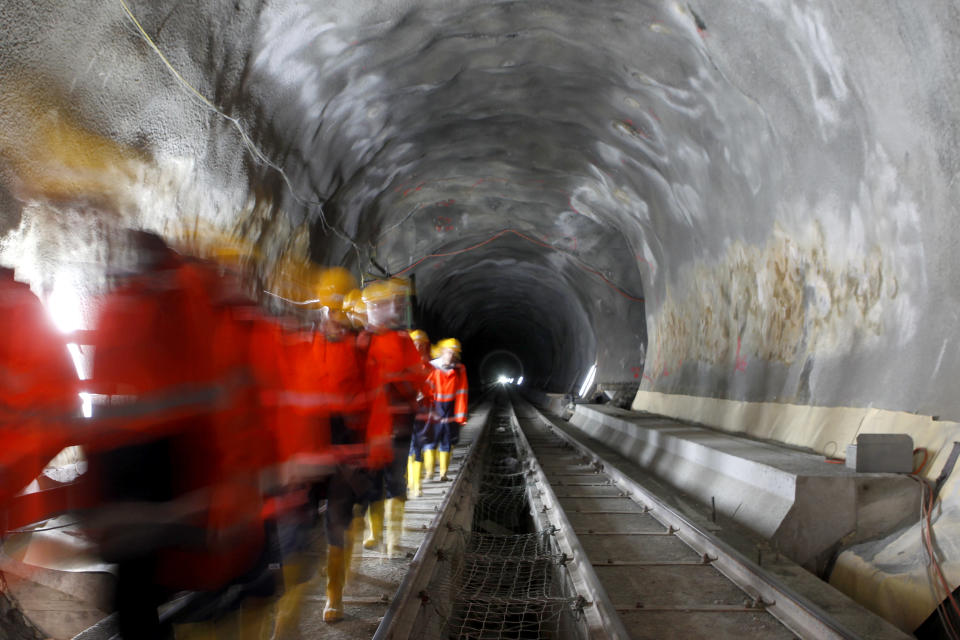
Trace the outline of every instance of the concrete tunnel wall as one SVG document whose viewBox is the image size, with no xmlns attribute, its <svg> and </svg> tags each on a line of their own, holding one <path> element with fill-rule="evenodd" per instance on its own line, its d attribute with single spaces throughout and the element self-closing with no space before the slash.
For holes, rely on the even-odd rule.
<svg viewBox="0 0 960 640">
<path fill-rule="evenodd" d="M 134 0 L 127 5 L 182 79 L 168 69 L 117 1 L 16 1 L 0 4 L 0 226 L 2 259 L 46 297 L 74 302 L 76 326 L 90 317 L 84 301 L 104 286 L 104 266 L 116 254 L 109 230 L 121 224 L 142 224 L 184 244 L 214 232 L 240 235 L 259 247 L 262 286 L 279 260 L 291 256 L 347 265 L 359 273 L 415 273 L 425 324 L 435 334 L 458 334 L 474 367 L 484 353 L 501 348 L 517 353 L 534 387 L 561 392 L 576 388 L 594 361 L 600 382 L 641 382 L 637 405 L 742 431 L 754 404 L 772 408 L 777 428 L 759 434 L 841 455 L 871 408 L 924 417 L 922 424 L 887 421 L 933 447 L 950 439 L 946 421 L 960 420 L 960 344 L 953 336 L 960 305 L 955 217 L 960 171 L 960 10 L 954 2 L 727 0 L 723 2 L 552 2 L 211 0 L 200 3 Z M 795 408 L 850 411 L 842 431 L 805 426 Z M 827 412 L 817 425 L 839 419 Z"/>
</svg>

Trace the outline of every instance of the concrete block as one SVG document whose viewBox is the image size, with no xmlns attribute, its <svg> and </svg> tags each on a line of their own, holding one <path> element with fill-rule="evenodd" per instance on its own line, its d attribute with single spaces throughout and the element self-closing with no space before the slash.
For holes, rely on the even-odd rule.
<svg viewBox="0 0 960 640">
<path fill-rule="evenodd" d="M 847 446 L 846 466 L 859 472 L 896 473 L 911 473 L 913 469 L 913 440 L 909 434 L 858 434 L 856 443 Z"/>
<path fill-rule="evenodd" d="M 719 513 L 765 537 L 782 553 L 815 573 L 822 573 L 837 550 L 856 542 L 880 536 L 904 524 L 919 513 L 919 486 L 907 476 L 881 473 L 858 473 L 841 465 L 829 464 L 821 456 L 768 442 L 753 440 L 695 425 L 681 423 L 665 417 L 597 405 L 578 405 L 569 422 L 591 437 L 616 450 L 657 477 L 707 504 L 715 503 Z"/>
</svg>

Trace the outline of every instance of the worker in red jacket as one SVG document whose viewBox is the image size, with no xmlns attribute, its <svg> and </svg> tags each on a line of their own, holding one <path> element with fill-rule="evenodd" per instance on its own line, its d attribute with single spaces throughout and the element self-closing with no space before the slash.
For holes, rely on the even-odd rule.
<svg viewBox="0 0 960 640">
<path fill-rule="evenodd" d="M 436 449 L 439 462 L 441 481 L 446 481 L 453 446 L 459 441 L 459 428 L 466 422 L 468 402 L 468 381 L 465 367 L 458 361 L 461 353 L 461 344 L 454 338 L 448 338 L 438 343 L 439 357 L 432 361 L 433 368 L 429 375 L 428 383 L 433 395 L 433 403 L 431 418 L 433 442 L 427 445 L 427 450 Z M 428 478 L 432 476 L 432 468 L 428 468 L 426 472 Z"/>
<path fill-rule="evenodd" d="M 92 436 L 84 443 L 89 453 L 91 475 L 97 482 L 101 504 L 83 519 L 103 558 L 118 564 L 115 605 L 122 638 L 164 638 L 156 608 L 167 594 L 180 590 L 217 591 L 253 570 L 264 554 L 264 527 L 250 449 L 238 439 L 230 426 L 247 397 L 243 335 L 211 300 L 211 275 L 205 267 L 182 259 L 154 234 L 132 231 L 131 236 L 139 261 L 137 273 L 104 298 L 95 328 L 92 391 L 109 399 L 95 408 Z"/>
<path fill-rule="evenodd" d="M 79 444 L 75 421 L 79 416 L 78 378 L 62 337 L 53 325 L 40 302 L 27 285 L 15 280 L 13 270 L 0 267 L 0 530 L 5 522 L 9 529 L 22 526 L 51 515 L 60 509 L 37 501 L 42 495 L 32 495 L 27 499 L 14 501 L 14 496 L 24 489 L 65 446 Z"/>
<path fill-rule="evenodd" d="M 281 554 L 275 506 L 264 500 L 262 476 L 276 465 L 277 451 L 269 413 L 261 401 L 264 390 L 277 388 L 278 335 L 276 322 L 266 316 L 244 290 L 243 278 L 252 266 L 252 252 L 234 244 L 214 247 L 212 263 L 201 265 L 209 279 L 209 293 L 214 315 L 214 336 L 211 345 L 213 363 L 225 394 L 214 411 L 214 437 L 205 444 L 217 448 L 203 455 L 213 472 L 207 481 L 211 497 L 211 519 L 220 518 L 224 526 L 242 529 L 262 520 L 263 540 L 257 559 L 247 571 L 232 577 L 228 585 L 211 594 L 222 604 L 206 616 L 220 632 L 240 625 L 239 640 L 265 640 L 273 635 L 273 613 L 282 576 L 278 570 Z M 203 567 L 210 553 L 205 551 L 196 563 L 195 554 L 169 551 L 164 557 L 175 563 L 178 559 L 173 553 L 180 553 L 181 561 Z M 251 532 L 245 536 L 252 542 L 260 539 Z M 240 509 L 246 512 L 250 524 L 245 524 Z"/>
<path fill-rule="evenodd" d="M 430 415 L 430 411 L 432 404 L 432 394 L 425 391 L 420 401 L 414 424 L 413 433 L 407 466 L 407 487 L 414 497 L 422 497 L 421 479 L 423 467 L 430 469 L 431 477 L 434 464 L 434 449 L 424 449 L 427 444 L 432 442 Z M 428 370 L 432 368 L 430 364 L 430 341 L 427 333 L 422 330 L 412 330 L 410 336 Z"/>
<path fill-rule="evenodd" d="M 334 622 L 343 618 L 342 594 L 348 574 L 354 539 L 359 533 L 362 521 L 359 506 L 370 485 L 370 476 L 366 468 L 382 466 L 392 453 L 389 447 L 389 417 L 383 409 L 373 406 L 373 397 L 367 385 L 363 364 L 351 323 L 343 309 L 345 295 L 357 286 L 353 276 L 345 268 L 333 267 L 321 271 L 315 286 L 318 326 L 312 333 L 309 349 L 301 361 L 299 403 L 305 408 L 313 408 L 323 421 L 331 458 L 330 467 L 325 474 L 329 479 L 324 488 L 327 501 L 325 520 L 327 543 L 326 592 L 327 598 L 323 614 L 324 622 Z M 283 628 L 293 625 L 280 621 Z"/>
<path fill-rule="evenodd" d="M 375 476 L 373 488 L 369 495 L 369 530 L 364 542 L 364 548 L 376 548 L 382 543 L 386 518 L 386 554 L 395 557 L 401 535 L 407 484 L 406 465 L 412 437 L 414 422 L 425 387 L 427 369 L 407 331 L 402 330 L 410 291 L 408 282 L 399 278 L 373 282 L 363 290 L 363 300 L 366 306 L 369 340 L 366 361 L 366 376 L 370 387 L 378 390 L 390 413 L 392 450 L 392 458 L 382 471 Z"/>
</svg>

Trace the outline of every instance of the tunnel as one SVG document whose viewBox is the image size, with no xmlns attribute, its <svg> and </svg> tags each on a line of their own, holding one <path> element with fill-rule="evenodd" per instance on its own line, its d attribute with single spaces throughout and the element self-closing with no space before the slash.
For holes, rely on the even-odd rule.
<svg viewBox="0 0 960 640">
<path fill-rule="evenodd" d="M 95 302 L 124 258 L 115 231 L 132 226 L 155 231 L 180 248 L 223 236 L 243 239 L 259 256 L 247 288 L 269 305 L 276 269 L 287 259 L 345 266 L 363 281 L 399 275 L 415 282 L 416 322 L 433 337 L 457 336 L 472 382 L 522 377 L 525 389 L 577 399 L 600 389 L 627 397 L 627 406 L 840 458 L 859 432 L 907 433 L 930 454 L 927 474 L 944 471 L 960 418 L 960 344 L 954 335 L 960 304 L 956 217 L 960 188 L 960 8 L 951 0 L 751 1 L 494 1 L 428 0 L 354 1 L 258 0 L 61 2 L 8 0 L 0 8 L 0 261 L 36 291 L 64 330 L 88 329 Z M 851 594 L 878 610 L 901 592 L 856 587 L 875 570 L 866 552 L 838 569 Z M 960 512 L 951 493 L 944 498 L 943 543 L 953 587 L 960 578 L 960 550 L 947 540 Z M 897 622 L 912 631 L 936 606 L 926 601 Z M 923 574 L 918 554 L 900 570 Z"/>
</svg>

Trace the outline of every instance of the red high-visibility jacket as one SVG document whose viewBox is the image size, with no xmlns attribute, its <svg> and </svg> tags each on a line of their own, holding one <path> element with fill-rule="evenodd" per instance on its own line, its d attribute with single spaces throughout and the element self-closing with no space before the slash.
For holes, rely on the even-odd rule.
<svg viewBox="0 0 960 640">
<path fill-rule="evenodd" d="M 268 402 L 275 409 L 277 417 L 274 426 L 279 461 L 285 461 L 296 455 L 322 453 L 329 450 L 330 442 L 327 418 L 330 400 L 318 385 L 314 373 L 314 342 L 316 335 L 309 331 L 287 332 L 281 336 L 281 355 L 279 360 L 280 386 L 270 395 Z"/>
<path fill-rule="evenodd" d="M 466 423 L 468 403 L 468 382 L 465 366 L 459 363 L 454 363 L 450 369 L 442 369 L 437 362 L 433 361 L 434 365 L 428 377 L 428 385 L 434 403 L 446 402 L 454 402 L 453 421 L 461 424 Z"/>
<path fill-rule="evenodd" d="M 285 355 L 285 331 L 280 322 L 262 316 L 255 322 L 250 335 L 250 356 L 257 387 L 259 412 L 265 428 L 271 439 L 269 450 L 270 457 L 269 464 L 279 463 L 283 458 L 277 436 L 278 430 L 283 423 L 282 411 L 275 401 L 277 393 L 282 390 L 283 380 L 282 362 Z"/>
<path fill-rule="evenodd" d="M 79 410 L 78 380 L 63 339 L 52 324 L 40 302 L 27 286 L 14 280 L 12 270 L 0 268 L 0 510 L 10 507 L 10 500 L 36 477 L 56 454 L 66 446 L 78 444 L 73 426 Z"/>
<path fill-rule="evenodd" d="M 365 367 L 368 384 L 371 388 L 381 388 L 386 391 L 390 412 L 394 414 L 416 413 L 418 405 L 418 396 L 424 391 L 428 370 L 408 333 L 404 331 L 385 331 L 371 334 Z"/>
<path fill-rule="evenodd" d="M 95 346 L 92 380 L 85 384 L 95 393 L 110 397 L 109 405 L 98 407 L 95 414 L 98 429 L 97 440 L 90 445 L 111 447 L 132 443 L 150 433 L 151 438 L 180 418 L 209 414 L 226 395 L 225 385 L 217 376 L 215 363 L 211 353 L 217 319 L 210 301 L 207 277 L 198 265 L 180 264 L 174 268 L 164 269 L 134 279 L 104 297 L 93 335 Z"/>
<path fill-rule="evenodd" d="M 331 446 L 329 420 L 331 415 L 341 416 L 349 427 L 361 432 L 359 440 L 368 442 L 378 433 L 390 434 L 390 421 L 381 402 L 375 402 L 375 394 L 368 385 L 355 335 L 347 335 L 337 340 L 328 339 L 318 332 L 308 331 L 287 336 L 287 350 L 283 365 L 282 388 L 275 396 L 274 403 L 280 407 L 284 417 L 277 427 L 277 433 L 284 459 L 299 453 L 328 452 L 335 456 L 348 455 Z"/>
<path fill-rule="evenodd" d="M 227 391 L 226 402 L 221 403 L 216 413 L 218 423 L 223 432 L 219 437 L 229 442 L 229 448 L 223 450 L 222 461 L 232 473 L 239 470 L 257 472 L 275 463 L 276 457 L 274 438 L 269 422 L 269 414 L 261 403 L 261 395 L 264 388 L 271 388 L 277 384 L 275 359 L 278 346 L 273 324 L 250 303 L 220 305 L 213 344 L 215 363 Z"/>
<path fill-rule="evenodd" d="M 130 445 L 168 442 L 170 487 L 166 488 L 170 500 L 190 499 L 195 506 L 189 521 L 180 524 L 196 527 L 204 544 L 188 548 L 169 546 L 161 549 L 155 582 L 177 589 L 216 589 L 251 568 L 263 545 L 262 508 L 255 469 L 259 465 L 249 437 L 258 431 L 255 401 L 250 370 L 249 326 L 237 319 L 232 308 L 211 303 L 217 280 L 204 265 L 179 262 L 136 278 L 105 297 L 94 336 L 95 348 L 92 387 L 95 392 L 111 396 L 111 403 L 95 411 L 95 431 L 89 445 L 92 451 L 91 472 L 98 478 L 98 452 L 122 450 Z M 109 503 L 121 487 L 101 486 L 102 494 Z"/>
<path fill-rule="evenodd" d="M 368 387 L 377 391 L 376 404 L 391 416 L 389 431 L 384 432 L 385 424 L 371 425 L 369 439 L 381 442 L 388 438 L 398 425 L 416 415 L 419 405 L 419 400 L 425 392 L 428 370 L 408 333 L 404 331 L 390 330 L 370 333 L 365 366 Z M 389 460 L 375 461 L 382 464 Z"/>
</svg>

